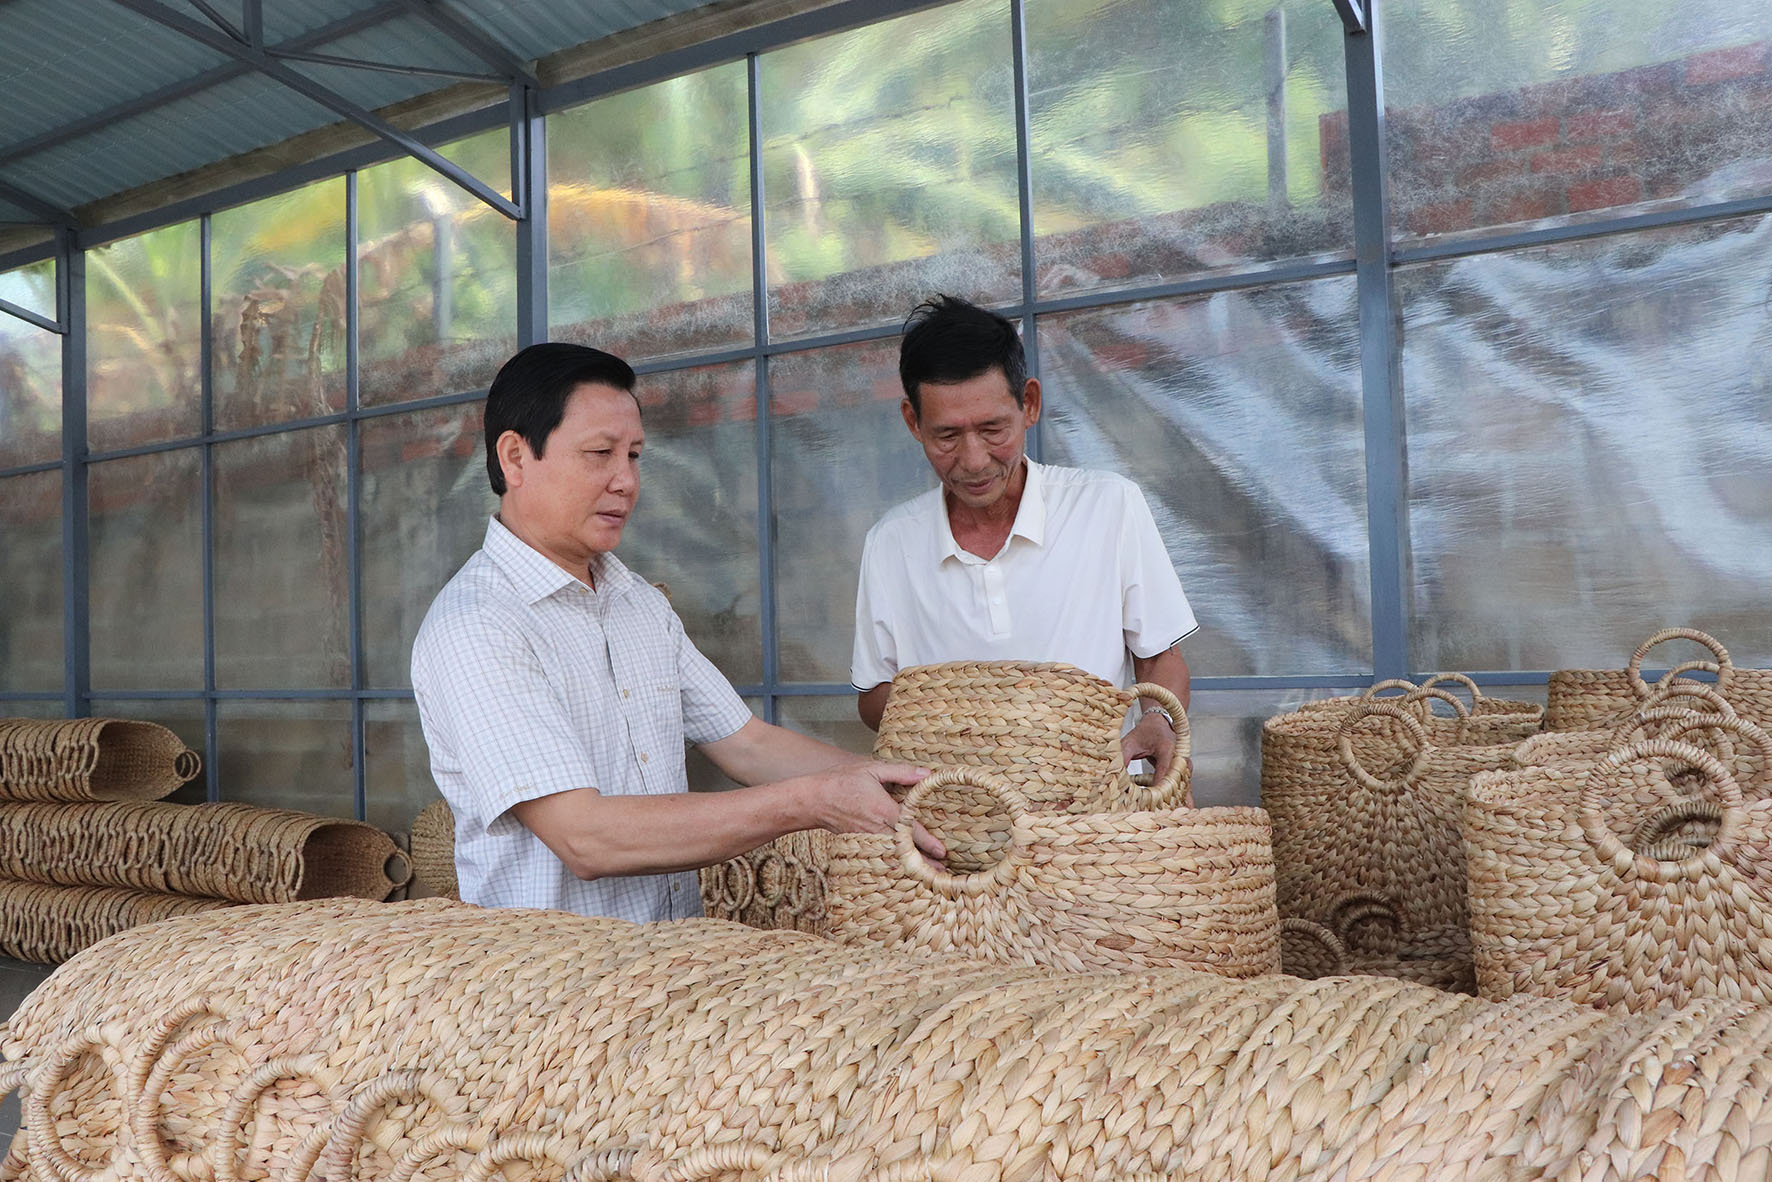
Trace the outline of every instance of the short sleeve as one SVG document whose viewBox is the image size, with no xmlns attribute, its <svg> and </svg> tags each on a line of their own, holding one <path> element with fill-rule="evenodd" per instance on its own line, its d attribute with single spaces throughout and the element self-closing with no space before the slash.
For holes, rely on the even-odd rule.
<svg viewBox="0 0 1772 1182">
<path fill-rule="evenodd" d="M 898 670 L 898 653 L 890 622 L 884 618 L 884 590 L 879 569 L 878 528 L 870 531 L 865 543 L 858 578 L 852 658 L 851 683 L 858 691 L 865 691 L 892 680 Z"/>
<path fill-rule="evenodd" d="M 412 669 L 414 691 L 433 764 L 452 762 L 466 786 L 467 798 L 449 802 L 489 832 L 517 804 L 574 789 L 597 786 L 587 738 L 571 725 L 564 703 L 550 684 L 527 636 L 515 622 L 496 615 L 461 612 L 427 620 L 415 645 Z"/>
<path fill-rule="evenodd" d="M 692 642 L 673 611 L 670 619 L 678 647 L 678 675 L 681 698 L 684 738 L 697 745 L 718 741 L 735 733 L 754 717 L 728 680 Z"/>
<path fill-rule="evenodd" d="M 1126 648 L 1136 658 L 1143 659 L 1158 655 L 1199 628 L 1142 491 L 1129 482 L 1125 483 L 1120 556 L 1123 629 Z"/>
</svg>

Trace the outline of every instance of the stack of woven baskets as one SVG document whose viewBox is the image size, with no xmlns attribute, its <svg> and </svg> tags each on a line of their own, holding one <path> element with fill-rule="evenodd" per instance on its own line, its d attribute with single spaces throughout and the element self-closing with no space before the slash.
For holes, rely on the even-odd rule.
<svg viewBox="0 0 1772 1182">
<path fill-rule="evenodd" d="M 0 720 L 0 952 L 39 963 L 58 963 L 109 935 L 137 925 L 244 903 L 269 903 L 343 895 L 382 900 L 407 877 L 404 857 L 386 835 L 366 824 L 241 804 L 178 805 L 160 801 L 199 772 L 200 760 L 174 734 L 157 724 L 117 719 Z"/>
<path fill-rule="evenodd" d="M 1767 1179 L 1772 1165 L 1772 1010 L 1717 999 L 1641 1017 L 1529 997 L 1500 1005 L 1379 978 L 1229 980 L 1185 971 L 1077 975 L 843 947 L 812 936 L 701 920 L 651 925 L 425 901 L 380 907 L 336 902 L 218 912 L 123 934 L 73 961 L 25 1002 L 5 1030 L 3 1083 L 25 1088 L 24 1127 L 4 1167 L 7 1178 L 290 1179 L 367 1182 L 447 1179 L 823 1182 L 1117 1181 L 1266 1182 L 1348 1179 Z"/>
</svg>

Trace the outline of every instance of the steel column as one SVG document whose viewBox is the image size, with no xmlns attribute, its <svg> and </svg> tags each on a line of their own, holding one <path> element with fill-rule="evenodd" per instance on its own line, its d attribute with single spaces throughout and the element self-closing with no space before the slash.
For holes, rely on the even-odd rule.
<svg viewBox="0 0 1772 1182">
<path fill-rule="evenodd" d="M 526 86 L 512 86 L 510 102 L 511 136 L 511 186 L 523 212 L 516 225 L 517 315 L 518 344 L 524 346 L 548 339 L 547 252 L 548 185 L 545 117 L 541 115 L 536 91 Z"/>
<path fill-rule="evenodd" d="M 62 398 L 61 410 L 62 474 L 61 498 L 64 666 L 63 703 L 67 718 L 83 717 L 88 713 L 90 697 L 90 620 L 88 490 L 86 458 L 87 430 L 87 306 L 84 256 L 75 246 L 71 228 L 58 231 L 58 318 L 67 330 L 61 336 Z"/>
<path fill-rule="evenodd" d="M 1018 184 L 1022 305 L 1022 338 L 1029 377 L 1039 378 L 1041 371 L 1037 318 L 1034 311 L 1037 300 L 1037 275 L 1034 243 L 1031 148 L 1031 123 L 1026 34 L 1026 0 L 1011 0 L 1010 10 Z M 1027 439 L 1027 451 L 1032 460 L 1039 461 L 1043 454 L 1043 432 L 1041 422 L 1036 421 Z"/>
<path fill-rule="evenodd" d="M 1369 31 L 1347 33 L 1344 38 L 1349 100 L 1349 126 L 1364 422 L 1374 677 L 1403 677 L 1409 668 L 1408 623 L 1410 594 L 1406 438 L 1400 367 L 1401 332 L 1390 257 L 1388 187 L 1378 15 L 1368 7 L 1364 13 Z"/>
<path fill-rule="evenodd" d="M 774 532 L 770 363 L 768 354 L 761 351 L 769 344 L 770 324 L 768 301 L 766 216 L 762 145 L 764 140 L 760 96 L 760 60 L 755 53 L 746 58 L 748 150 L 753 260 L 753 344 L 758 351 L 754 361 L 760 608 L 764 720 L 775 724 L 779 714 L 776 694 L 779 673 Z"/>
</svg>

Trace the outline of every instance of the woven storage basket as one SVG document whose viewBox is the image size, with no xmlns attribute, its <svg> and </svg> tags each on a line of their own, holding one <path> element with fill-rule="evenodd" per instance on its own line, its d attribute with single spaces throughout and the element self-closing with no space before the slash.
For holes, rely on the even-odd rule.
<svg viewBox="0 0 1772 1182">
<path fill-rule="evenodd" d="M 1344 711 L 1376 699 L 1413 707 L 1435 745 L 1483 745 L 1522 740 L 1543 730 L 1544 708 L 1536 703 L 1487 697 L 1471 677 L 1458 672 L 1441 672 L 1424 679 L 1419 685 L 1404 679 L 1391 679 L 1378 682 L 1360 694 L 1321 699 L 1301 704 L 1299 711 Z M 1469 705 L 1454 696 L 1450 686 L 1461 686 L 1470 699 Z M 1452 713 L 1436 713 L 1433 708 L 1436 700 L 1451 706 Z"/>
<path fill-rule="evenodd" d="M 407 859 L 386 834 L 364 823 L 235 803 L 184 805 L 149 802 L 22 804 L 0 809 L 0 875 L 16 880 L 66 886 L 108 886 L 168 894 L 265 903 L 338 896 L 383 899 L 408 878 Z"/>
<path fill-rule="evenodd" d="M 1464 854 L 1461 837 L 1463 798 L 1473 773 L 1512 766 L 1514 745 L 1436 746 L 1412 709 L 1385 701 L 1368 701 L 1343 711 L 1308 711 L 1269 718 L 1262 728 L 1262 801 L 1272 820 L 1280 913 L 1324 922 L 1348 892 L 1369 892 L 1400 904 L 1405 938 L 1466 926 Z"/>
<path fill-rule="evenodd" d="M 1468 931 L 1450 928 L 1417 936 L 1407 942 L 1401 938 L 1401 921 L 1394 903 L 1362 891 L 1345 897 L 1332 912 L 1332 920 L 1343 928 L 1346 938 L 1327 925 L 1296 917 L 1282 919 L 1282 962 L 1285 973 L 1309 979 L 1341 975 L 1381 976 L 1411 982 L 1458 994 L 1476 994 L 1476 985 Z"/>
<path fill-rule="evenodd" d="M 1735 714 L 1705 714 L 1669 704 L 1638 711 L 1614 732 L 1548 732 L 1524 743 L 1515 751 L 1515 762 L 1522 767 L 1551 767 L 1573 772 L 1585 772 L 1613 751 L 1652 738 L 1674 740 L 1700 747 L 1715 756 L 1730 772 L 1748 799 L 1759 799 L 1772 793 L 1772 733 Z M 1689 769 L 1675 769 L 1684 774 L 1673 781 L 1689 791 L 1703 778 Z"/>
<path fill-rule="evenodd" d="M 1615 747 L 1646 738 L 1669 737 L 1667 732 L 1691 715 L 1714 715 L 1733 719 L 1739 717 L 1733 707 L 1707 684 L 1673 681 L 1659 687 L 1638 704 L 1592 729 L 1549 731 L 1525 739 L 1516 750 L 1516 763 L 1521 766 L 1577 766 L 1602 758 Z"/>
<path fill-rule="evenodd" d="M 1035 812 L 1015 786 L 983 769 L 948 768 L 917 784 L 905 801 L 896 835 L 840 834 L 831 836 L 826 901 L 829 935 L 844 942 L 1070 970 L 1190 967 L 1238 978 L 1276 971 L 1280 964 L 1268 819 L 1259 808 L 1226 808 L 1078 814 Z M 929 794 L 952 789 L 990 801 L 1007 819 L 1007 848 L 991 868 L 968 874 L 953 874 L 930 863 L 914 847 L 911 828 Z M 940 838 L 940 826 L 923 821 Z"/>
<path fill-rule="evenodd" d="M 410 843 L 412 876 L 434 895 L 454 900 L 460 900 L 459 887 L 454 860 L 455 826 L 453 814 L 447 801 L 439 799 L 422 809 L 411 824 Z"/>
<path fill-rule="evenodd" d="M 1772 1003 L 1772 800 L 1744 801 L 1738 784 L 1718 760 L 1694 745 L 1650 739 L 1612 753 L 1586 773 L 1533 768 L 1478 777 L 1471 792 L 1466 817 L 1473 938 L 1479 985 L 1487 998 L 1526 993 L 1638 1010 L 1710 995 Z M 1671 768 L 1696 768 L 1707 782 L 1709 801 L 1682 800 Z M 1634 850 L 1620 834 L 1645 843 Z M 1681 832 L 1698 836 L 1668 842 Z"/>
<path fill-rule="evenodd" d="M 63 720 L 0 719 L 0 800 L 35 801 L 156 800 L 173 792 L 199 774 L 202 759 L 167 728 L 150 722 L 104 718 Z"/>
<path fill-rule="evenodd" d="M 876 759 L 935 768 L 952 766 L 985 768 L 1005 778 L 1038 810 L 1074 813 L 1191 807 L 1191 737 L 1184 709 L 1167 689 L 1147 683 L 1123 690 L 1076 667 L 1059 663 L 983 661 L 935 664 L 904 669 L 895 676 L 872 753 Z M 924 805 L 925 823 L 942 830 L 949 868 L 963 873 L 981 869 L 1006 837 L 1006 828 L 968 809 L 982 802 L 976 796 L 937 794 Z M 1121 745 L 1122 729 L 1131 706 L 1142 697 L 1155 701 L 1171 714 L 1177 729 L 1173 760 L 1166 776 L 1155 784 L 1126 771 Z"/>
<path fill-rule="evenodd" d="M 1765 728 L 1772 729 L 1772 670 L 1735 668 L 1723 644 L 1705 632 L 1686 628 L 1671 628 L 1653 634 L 1637 648 L 1623 670 L 1560 669 L 1550 675 L 1547 692 L 1546 730 L 1559 731 L 1610 729 L 1613 722 L 1639 706 L 1656 689 L 1677 683 L 1684 673 L 1703 670 L 1716 676 L 1715 689 L 1743 716 Z M 1642 676 L 1642 666 L 1649 652 L 1659 644 L 1678 639 L 1691 640 L 1711 650 L 1715 661 L 1689 661 L 1673 668 L 1656 687 L 1649 685 Z"/>
<path fill-rule="evenodd" d="M 128 928 L 231 906 L 223 900 L 184 897 L 111 887 L 51 886 L 0 879 L 0 953 L 38 964 L 60 964 L 89 947 Z"/>
</svg>

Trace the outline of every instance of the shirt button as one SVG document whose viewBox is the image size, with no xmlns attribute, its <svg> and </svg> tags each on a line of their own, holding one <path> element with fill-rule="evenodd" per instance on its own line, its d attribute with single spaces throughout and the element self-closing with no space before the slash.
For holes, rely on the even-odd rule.
<svg viewBox="0 0 1772 1182">
<path fill-rule="evenodd" d="M 625 699 L 630 697 L 630 690 L 624 688 L 622 691 L 622 695 Z"/>
<path fill-rule="evenodd" d="M 639 757 L 642 763 L 647 763 L 649 758 L 648 753 L 641 753 Z"/>
</svg>

